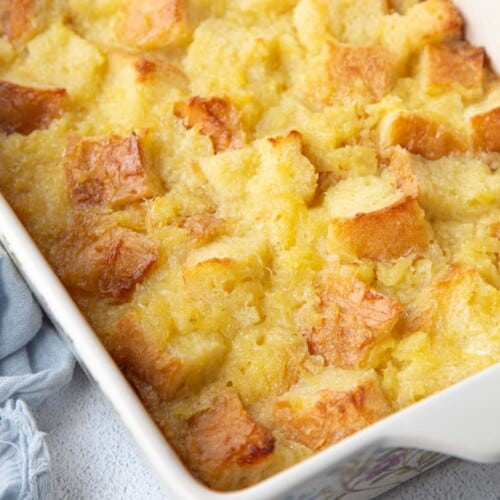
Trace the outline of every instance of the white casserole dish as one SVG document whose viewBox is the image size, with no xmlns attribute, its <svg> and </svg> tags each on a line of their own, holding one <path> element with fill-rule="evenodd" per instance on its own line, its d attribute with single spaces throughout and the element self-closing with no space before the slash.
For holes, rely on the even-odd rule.
<svg viewBox="0 0 500 500">
<path fill-rule="evenodd" d="M 218 493 L 208 489 L 195 480 L 185 468 L 164 438 L 134 392 L 43 257 L 11 208 L 0 193 L 0 240 L 12 257 L 61 335 L 68 340 L 75 355 L 92 380 L 97 384 L 118 413 L 140 448 L 157 472 L 171 499 L 258 500 L 278 498 L 295 499 L 358 498 L 369 498 L 387 490 L 443 460 L 448 455 L 479 462 L 500 462 L 500 401 L 496 390 L 500 385 L 500 363 L 365 429 L 307 460 L 248 489 L 231 493 Z"/>
</svg>

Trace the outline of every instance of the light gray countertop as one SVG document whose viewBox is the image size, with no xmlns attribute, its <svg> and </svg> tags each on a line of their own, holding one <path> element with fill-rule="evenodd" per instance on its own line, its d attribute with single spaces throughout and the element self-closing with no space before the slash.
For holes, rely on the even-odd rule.
<svg viewBox="0 0 500 500">
<path fill-rule="evenodd" d="M 40 428 L 48 433 L 48 441 L 52 457 L 53 479 L 53 500 L 143 500 L 165 500 L 169 497 L 162 491 L 158 479 L 138 450 L 114 411 L 99 392 L 88 380 L 81 370 L 77 368 L 73 381 L 58 394 L 49 399 L 35 414 Z M 382 496 L 383 500 L 432 500 L 436 499 L 465 500 L 500 500 L 500 464 L 488 465 L 472 464 L 457 460 L 450 460 L 421 476 Z"/>
</svg>

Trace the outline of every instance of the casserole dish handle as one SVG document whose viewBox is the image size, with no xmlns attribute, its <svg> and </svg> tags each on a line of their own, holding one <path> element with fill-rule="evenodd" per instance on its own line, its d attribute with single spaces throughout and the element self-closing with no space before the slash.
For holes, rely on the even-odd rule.
<svg viewBox="0 0 500 500">
<path fill-rule="evenodd" d="M 483 372 L 414 405 L 411 412 L 403 411 L 398 414 L 385 433 L 385 445 L 409 447 L 430 450 L 477 462 L 500 462 L 500 363 Z"/>
</svg>

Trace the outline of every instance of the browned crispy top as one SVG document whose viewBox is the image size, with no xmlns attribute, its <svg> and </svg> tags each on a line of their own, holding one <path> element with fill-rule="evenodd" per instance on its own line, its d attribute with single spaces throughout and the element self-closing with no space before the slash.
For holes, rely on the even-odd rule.
<svg viewBox="0 0 500 500">
<path fill-rule="evenodd" d="M 9 134 L 16 133 L 27 135 L 35 130 L 48 128 L 53 120 L 60 118 L 64 110 L 67 94 L 65 89 L 59 88 L 47 89 L 49 88 L 39 88 L 24 86 L 5 81 L 0 81 L 0 132 Z"/>
<path fill-rule="evenodd" d="M 228 99 L 217 97 L 205 98 L 194 96 L 186 102 L 175 103 L 174 111 L 175 115 L 183 120 L 185 126 L 190 129 L 196 127 L 203 134 L 210 138 L 216 152 L 220 152 L 225 150 L 238 148 L 244 145 L 244 135 L 238 112 L 234 106 Z"/>
<path fill-rule="evenodd" d="M 310 352 L 314 354 L 320 354 L 332 365 L 345 368 L 356 368 L 362 365 L 367 353 L 371 350 L 376 343 L 389 334 L 396 323 L 403 308 L 402 304 L 395 300 L 375 291 L 359 280 L 354 279 L 350 282 L 333 278 L 320 293 L 321 300 L 320 305 L 321 323 L 306 335 Z"/>
<path fill-rule="evenodd" d="M 189 442 L 192 453 L 188 460 L 194 461 L 201 477 L 207 477 L 214 480 L 224 472 L 224 468 L 231 465 L 242 466 L 253 464 L 264 458 L 273 452 L 275 440 L 270 431 L 255 421 L 244 409 L 237 394 L 234 390 L 228 389 L 217 394 L 211 407 L 194 415 L 189 419 L 188 424 L 190 437 Z"/>
<path fill-rule="evenodd" d="M 85 227 L 85 222 L 80 223 L 78 216 L 72 229 L 62 240 L 56 252 L 58 261 L 57 266 L 58 272 L 65 284 L 71 288 L 120 301 L 127 299 L 136 286 L 155 262 L 157 258 L 157 250 L 148 237 L 140 233 L 121 227 L 113 227 L 100 233 L 98 227 L 91 230 Z"/>
<path fill-rule="evenodd" d="M 288 438 L 299 442 L 316 451 L 323 449 L 333 444 L 389 414 L 390 410 L 381 390 L 377 383 L 372 378 L 362 381 L 351 390 L 337 391 L 322 389 L 316 392 L 310 403 L 299 406 L 292 405 L 285 397 L 275 404 L 275 424 Z"/>
<path fill-rule="evenodd" d="M 37 0 L 2 0 L 0 3 L 0 36 L 4 34 L 13 42 L 21 38 L 29 28 L 31 24 L 31 19 L 34 12 L 35 2 Z"/>
<path fill-rule="evenodd" d="M 159 180 L 147 165 L 147 157 L 142 137 L 133 132 L 130 136 L 124 138 L 114 135 L 102 138 L 83 138 L 73 134 L 68 137 L 65 158 L 65 170 L 69 188 L 70 198 L 74 206 L 90 206 L 107 205 L 116 208 L 157 195 L 161 192 L 161 184 Z"/>
<path fill-rule="evenodd" d="M 358 257 L 384 261 L 401 257 L 410 253 L 424 250 L 428 246 L 429 236 L 424 213 L 416 200 L 412 196 L 407 196 L 389 206 L 372 212 L 360 213 L 351 218 L 334 219 L 332 223 L 336 233 L 355 253 Z"/>
<path fill-rule="evenodd" d="M 330 45 L 330 72 L 333 85 L 338 93 L 349 93 L 358 88 L 367 92 L 374 98 L 379 100 L 389 91 L 395 82 L 398 75 L 398 68 L 399 64 L 396 56 L 386 48 L 379 46 L 356 46 Z"/>
<path fill-rule="evenodd" d="M 484 52 L 481 47 L 474 47 L 464 42 L 451 42 L 446 43 L 431 44 L 426 46 L 423 53 L 424 74 L 425 84 L 428 88 L 433 86 L 444 87 L 459 84 L 467 88 L 481 87 L 483 76 Z"/>
<path fill-rule="evenodd" d="M 471 122 L 475 136 L 475 143 L 477 148 L 485 151 L 496 152 L 500 152 L 500 106 L 489 111 L 472 117 Z"/>
<path fill-rule="evenodd" d="M 401 146 L 414 154 L 420 155 L 428 159 L 433 160 L 455 153 L 464 152 L 467 146 L 466 140 L 450 127 L 434 120 L 414 113 L 398 113 L 386 126 L 385 135 L 383 138 L 384 145 L 397 145 Z"/>
</svg>

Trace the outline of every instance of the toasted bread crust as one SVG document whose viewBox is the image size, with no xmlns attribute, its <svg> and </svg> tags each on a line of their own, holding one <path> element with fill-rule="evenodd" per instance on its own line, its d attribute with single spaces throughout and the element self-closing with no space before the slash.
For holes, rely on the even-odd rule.
<svg viewBox="0 0 500 500">
<path fill-rule="evenodd" d="M 400 148 L 395 148 L 391 153 L 388 167 L 395 177 L 397 181 L 398 187 L 405 195 L 411 198 L 417 198 L 419 194 L 419 185 L 418 180 L 411 167 L 412 161 L 410 153 Z"/>
<path fill-rule="evenodd" d="M 10 41 L 14 42 L 22 38 L 24 34 L 28 31 L 31 26 L 31 20 L 34 13 L 35 4 L 35 0 L 3 0 L 0 4 L 0 36 L 5 34 Z"/>
<path fill-rule="evenodd" d="M 479 88 L 482 86 L 484 58 L 484 50 L 479 47 L 474 47 L 464 42 L 451 42 L 447 43 L 431 44 L 424 48 L 422 61 L 423 69 L 424 87 L 429 91 L 443 89 L 455 85 L 459 85 L 467 89 Z"/>
<path fill-rule="evenodd" d="M 275 444 L 275 440 L 270 431 L 255 421 L 244 409 L 236 392 L 228 389 L 217 394 L 211 408 L 202 411 L 194 415 L 188 420 L 189 434 L 189 445 L 191 453 L 188 459 L 192 464 L 202 479 L 209 478 L 212 483 L 223 474 L 228 467 L 234 466 L 241 467 L 256 463 L 273 453 Z"/>
<path fill-rule="evenodd" d="M 471 118 L 471 123 L 475 136 L 475 144 L 478 149 L 490 152 L 500 152 L 500 106 L 485 113 L 476 115 Z"/>
<path fill-rule="evenodd" d="M 131 203 L 155 196 L 161 193 L 161 183 L 155 174 L 148 168 L 142 137 L 133 132 L 129 137 L 122 138 L 114 135 L 103 138 L 83 138 L 73 134 L 68 137 L 65 155 L 65 169 L 71 201 L 74 207 L 103 205 L 118 208 Z"/>
<path fill-rule="evenodd" d="M 287 438 L 301 443 L 316 451 L 322 450 L 385 416 L 390 413 L 390 409 L 377 382 L 372 378 L 368 378 L 352 389 L 345 391 L 320 390 L 315 394 L 313 406 L 305 405 L 301 408 L 293 407 L 285 398 L 275 403 L 275 421 L 277 428 L 287 436 Z"/>
<path fill-rule="evenodd" d="M 118 365 L 128 372 L 132 372 L 142 379 L 148 384 L 153 387 L 163 401 L 168 401 L 174 394 L 180 384 L 181 360 L 169 355 L 155 343 L 154 337 L 148 335 L 141 328 L 131 314 L 126 314 L 119 321 L 111 337 L 107 342 L 109 351 Z"/>
<path fill-rule="evenodd" d="M 332 221 L 333 228 L 337 236 L 360 258 L 367 258 L 379 261 L 385 261 L 401 257 L 410 253 L 422 251 L 428 246 L 429 238 L 424 212 L 415 199 L 408 195 L 392 205 L 373 212 L 357 214 L 354 218 L 336 219 Z"/>
<path fill-rule="evenodd" d="M 398 145 L 406 149 L 412 153 L 431 160 L 435 160 L 456 153 L 466 151 L 467 141 L 451 128 L 444 124 L 417 114 L 403 113 L 398 113 L 384 124 L 381 137 L 383 146 L 391 146 Z"/>
<path fill-rule="evenodd" d="M 131 230 L 119 227 L 112 227 L 99 234 L 77 223 L 73 229 L 60 240 L 57 250 L 59 264 L 58 272 L 65 285 L 74 289 L 120 302 L 128 299 L 135 288 L 136 284 L 140 282 L 157 259 L 157 250 L 151 241 L 144 235 Z"/>
<path fill-rule="evenodd" d="M 193 97 L 186 102 L 178 102 L 174 107 L 174 115 L 182 119 L 185 126 L 190 129 L 195 127 L 199 129 L 202 134 L 207 136 L 211 139 L 215 152 L 220 152 L 229 149 L 235 149 L 244 146 L 245 139 L 238 111 L 228 99 L 217 97 L 206 98 L 198 97 Z"/>
<path fill-rule="evenodd" d="M 310 353 L 322 355 L 329 364 L 344 368 L 357 368 L 361 366 L 367 354 L 374 346 L 378 342 L 389 334 L 396 323 L 403 308 L 402 304 L 397 301 L 377 292 L 358 280 L 354 279 L 349 282 L 333 278 L 329 284 L 320 291 L 320 307 L 321 323 L 306 335 Z"/>
<path fill-rule="evenodd" d="M 357 88 L 369 94 L 373 98 L 380 100 L 392 87 L 397 79 L 399 63 L 396 56 L 387 49 L 380 46 L 346 46 L 330 44 L 330 75 L 335 92 L 341 94 L 348 93 Z"/>
<path fill-rule="evenodd" d="M 11 82 L 4 81 L 0 81 L 0 132 L 8 134 L 19 133 L 23 135 L 28 135 L 35 130 L 48 128 L 53 120 L 60 118 L 63 113 L 67 96 L 66 90 L 61 88 L 56 88 L 52 89 L 29 87 L 15 84 Z"/>
</svg>

